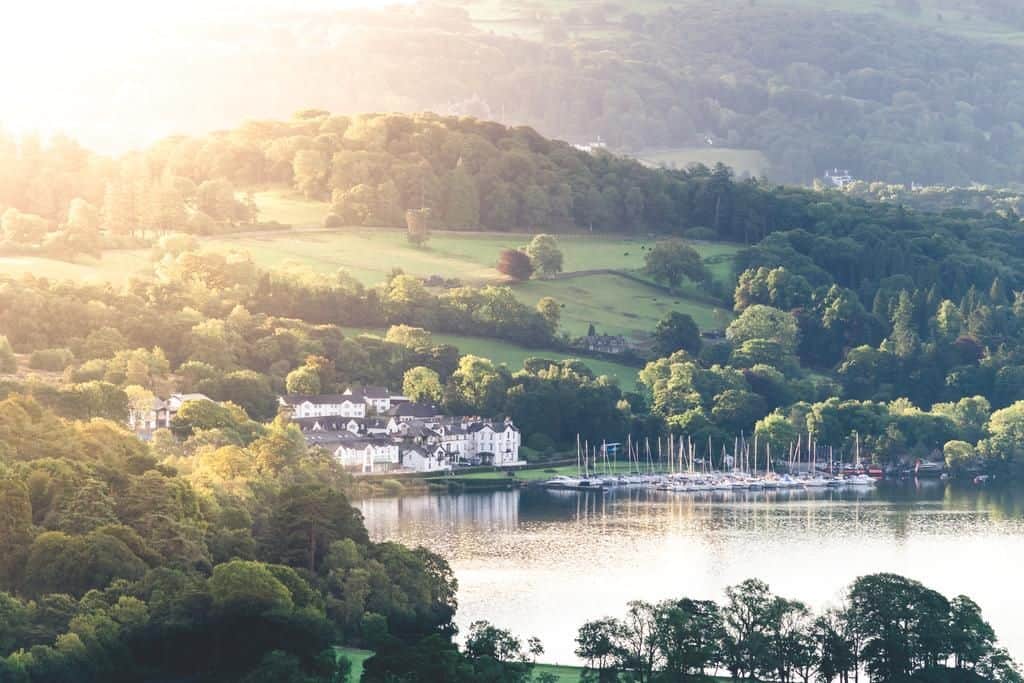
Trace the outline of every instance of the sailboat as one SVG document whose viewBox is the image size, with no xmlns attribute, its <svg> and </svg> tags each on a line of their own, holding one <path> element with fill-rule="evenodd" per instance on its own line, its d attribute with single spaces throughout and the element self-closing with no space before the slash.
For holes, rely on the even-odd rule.
<svg viewBox="0 0 1024 683">
<path fill-rule="evenodd" d="M 861 469 L 859 442 L 859 433 L 855 433 L 855 470 L 856 474 L 845 479 L 844 481 L 847 485 L 861 487 L 868 487 L 875 486 L 876 482 L 875 479 Z"/>
</svg>

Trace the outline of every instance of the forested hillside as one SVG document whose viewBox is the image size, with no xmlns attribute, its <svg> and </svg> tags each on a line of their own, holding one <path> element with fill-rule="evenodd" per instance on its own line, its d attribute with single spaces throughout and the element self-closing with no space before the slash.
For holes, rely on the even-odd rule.
<svg viewBox="0 0 1024 683">
<path fill-rule="evenodd" d="M 176 122 L 174 129 L 192 133 L 229 125 L 244 117 L 282 117 L 301 105 L 341 112 L 430 110 L 529 125 L 547 135 L 582 143 L 602 139 L 619 152 L 639 153 L 650 148 L 719 148 L 757 150 L 767 155 L 773 180 L 806 183 L 833 167 L 848 168 L 856 178 L 894 182 L 960 184 L 975 181 L 1003 184 L 1024 179 L 1019 160 L 1023 145 L 1021 79 L 1024 48 L 1019 40 L 1020 8 L 1004 1 L 880 0 L 873 3 L 775 1 L 722 3 L 714 0 L 631 3 L 495 3 L 478 0 L 459 4 L 421 3 L 381 11 L 283 12 L 274 16 L 273 28 L 246 20 L 204 27 L 189 33 L 187 44 L 174 39 L 140 65 L 111 64 L 108 75 L 121 81 L 114 95 L 129 103 L 122 128 L 134 128 L 130 93 Z M 190 98 L 149 87 L 158 82 L 189 82 Z M 144 84 L 133 76 L 139 65 L 150 75 Z M 223 103 L 214 110 L 195 104 L 208 101 Z M 259 74 L 259 87 L 253 88 L 251 74 Z M 96 83 L 90 95 L 106 92 Z"/>
<path fill-rule="evenodd" d="M 287 121 L 253 122 L 227 132 L 192 138 L 174 138 L 116 161 L 97 156 L 64 139 L 43 147 L 27 142 L 6 146 L 8 174 L 0 186 L 4 248 L 13 253 L 90 251 L 176 230 L 200 234 L 234 230 L 250 224 L 254 207 L 238 190 L 259 185 L 283 185 L 333 204 L 328 225 L 400 226 L 408 209 L 430 208 L 434 227 L 663 234 L 752 245 L 739 258 L 738 272 L 753 266 L 785 266 L 817 287 L 836 283 L 856 291 L 869 307 L 881 289 L 892 295 L 908 287 L 959 300 L 972 287 L 987 291 L 997 277 L 1008 291 L 1022 290 L 1024 266 L 1019 219 L 1014 213 L 916 213 L 897 204 L 865 202 L 837 192 L 826 193 L 736 179 L 727 168 L 655 169 L 603 152 L 591 154 L 545 138 L 529 128 L 511 128 L 474 119 L 431 115 L 336 115 L 310 109 Z"/>
</svg>

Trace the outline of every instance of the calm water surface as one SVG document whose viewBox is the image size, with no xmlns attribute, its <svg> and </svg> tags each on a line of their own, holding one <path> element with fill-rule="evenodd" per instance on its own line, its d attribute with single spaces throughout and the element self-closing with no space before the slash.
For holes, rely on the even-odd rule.
<svg viewBox="0 0 1024 683">
<path fill-rule="evenodd" d="M 573 639 L 577 629 L 587 619 L 623 615 L 628 600 L 683 597 L 722 599 L 724 587 L 754 576 L 767 581 L 775 592 L 820 608 L 837 602 L 845 587 L 858 575 L 882 571 L 897 572 L 919 580 L 951 597 L 963 592 L 977 601 L 1014 657 L 1024 660 L 1024 488 L 952 487 L 932 481 L 920 484 L 886 484 L 871 492 L 788 492 L 692 494 L 623 489 L 604 494 L 534 490 L 374 499 L 360 503 L 372 538 L 428 547 L 449 559 L 459 582 L 457 623 L 463 631 L 473 620 L 486 619 L 525 638 L 536 634 L 546 646 L 545 662 L 575 663 Z"/>
</svg>

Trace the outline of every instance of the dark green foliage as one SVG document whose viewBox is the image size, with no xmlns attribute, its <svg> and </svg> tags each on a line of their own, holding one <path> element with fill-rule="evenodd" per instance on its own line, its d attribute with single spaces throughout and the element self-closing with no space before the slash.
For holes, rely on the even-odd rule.
<svg viewBox="0 0 1024 683">
<path fill-rule="evenodd" d="M 726 589 L 726 601 L 721 606 L 711 601 L 669 600 L 658 603 L 632 602 L 624 619 L 606 618 L 586 623 L 578 630 L 576 654 L 587 662 L 587 671 L 595 681 L 618 681 L 623 673 L 639 681 L 696 681 L 717 669 L 727 669 L 734 680 L 793 680 L 848 681 L 865 668 L 874 680 L 895 683 L 903 681 L 1020 681 L 1020 676 L 994 641 L 994 634 L 973 603 L 962 595 L 950 603 L 940 594 L 899 575 L 881 574 L 859 577 L 849 589 L 844 609 L 827 611 L 817 618 L 801 603 L 774 595 L 765 583 L 753 578 Z"/>
<path fill-rule="evenodd" d="M 695 282 L 703 282 L 710 279 L 710 275 L 699 253 L 693 248 L 681 240 L 674 239 L 659 242 L 645 254 L 645 272 L 656 281 L 661 282 L 671 287 L 678 287 L 685 278 Z"/>
<path fill-rule="evenodd" d="M 670 355 L 679 350 L 683 350 L 695 356 L 699 354 L 702 343 L 699 329 L 691 316 L 674 311 L 659 322 L 654 330 L 655 350 L 659 355 Z"/>
<path fill-rule="evenodd" d="M 360 513 L 350 506 L 344 494 L 324 487 L 294 486 L 285 489 L 279 494 L 273 508 L 270 512 L 267 537 L 264 542 L 270 554 L 281 563 L 307 569 L 311 574 L 319 571 L 331 545 L 336 540 L 350 538 L 364 545 L 368 540 Z"/>
</svg>

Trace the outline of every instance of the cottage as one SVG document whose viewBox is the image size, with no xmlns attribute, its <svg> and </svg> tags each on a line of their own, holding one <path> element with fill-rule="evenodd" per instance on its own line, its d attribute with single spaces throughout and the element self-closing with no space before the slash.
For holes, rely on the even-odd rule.
<svg viewBox="0 0 1024 683">
<path fill-rule="evenodd" d="M 132 430 L 142 435 L 147 435 L 160 428 L 170 428 L 171 422 L 182 406 L 186 403 L 196 401 L 213 401 L 207 396 L 200 393 L 176 393 L 171 395 L 165 400 L 154 398 L 152 406 L 149 410 L 142 410 L 130 409 L 128 423 Z"/>
<path fill-rule="evenodd" d="M 629 348 L 626 339 L 620 335 L 592 334 L 582 338 L 581 342 L 581 346 L 585 349 L 591 352 L 614 354 L 620 354 L 625 352 Z"/>
<path fill-rule="evenodd" d="M 398 442 L 386 437 L 362 437 L 346 429 L 341 431 L 321 432 L 312 432 L 305 435 L 307 444 L 312 447 L 320 447 L 330 452 L 342 466 L 351 471 L 362 473 L 386 472 L 397 468 L 400 464 L 400 447 Z"/>
<path fill-rule="evenodd" d="M 345 468 L 364 473 L 386 472 L 398 468 L 401 461 L 399 444 L 387 438 L 376 438 L 364 439 L 358 438 L 353 440 L 343 441 L 334 451 L 335 457 Z"/>
<path fill-rule="evenodd" d="M 452 464 L 448 453 L 440 446 L 429 448 L 414 446 L 405 449 L 402 454 L 402 468 L 422 472 L 438 471 L 450 469 Z"/>
</svg>

